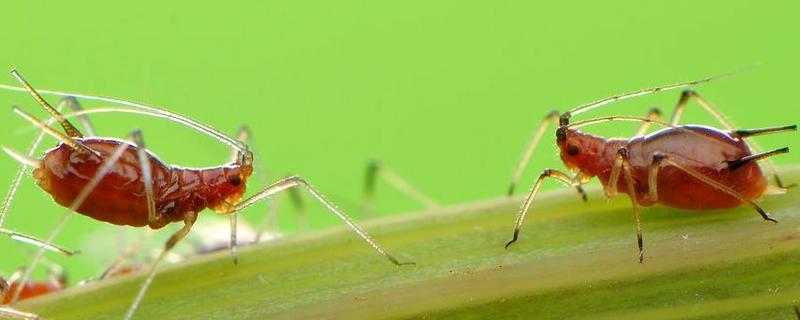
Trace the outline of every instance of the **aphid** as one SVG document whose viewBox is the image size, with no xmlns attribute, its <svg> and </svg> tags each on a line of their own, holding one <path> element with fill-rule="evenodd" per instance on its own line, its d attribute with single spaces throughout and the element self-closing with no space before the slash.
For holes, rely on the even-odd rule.
<svg viewBox="0 0 800 320">
<path fill-rule="evenodd" d="M 571 175 L 554 169 L 547 169 L 542 172 L 525 200 L 517 217 L 512 240 L 506 244 L 506 248 L 517 240 L 525 216 L 545 178 L 553 178 L 577 189 L 585 196 L 580 186 L 597 176 L 604 187 L 605 195 L 610 198 L 621 192 L 630 195 L 635 220 L 640 263 L 644 259 L 639 207 L 659 204 L 682 209 L 697 210 L 728 209 L 745 204 L 752 206 L 765 220 L 777 222 L 753 201 L 768 191 L 768 182 L 756 161 L 787 152 L 788 147 L 759 153 L 752 142 L 745 139 L 754 136 L 796 130 L 796 125 L 750 130 L 737 130 L 709 103 L 692 90 L 683 91 L 669 124 L 659 121 L 661 112 L 656 109 L 650 111 L 647 117 L 611 116 L 570 123 L 571 116 L 620 100 L 680 88 L 684 88 L 711 81 L 717 77 L 642 90 L 606 98 L 581 106 L 559 115 L 555 111 L 547 115 L 533 137 L 515 173 L 508 194 L 512 193 L 521 172 L 544 132 L 548 123 L 557 121 L 556 140 L 562 161 L 575 174 Z M 608 139 L 581 132 L 577 128 L 592 124 L 617 120 L 642 122 L 641 126 L 634 137 L 629 139 Z M 695 125 L 679 125 L 680 117 L 690 98 L 719 120 L 725 130 Z M 651 123 L 660 124 L 666 128 L 644 136 Z M 767 162 L 779 188 L 783 191 L 783 186 L 774 168 Z"/>
<path fill-rule="evenodd" d="M 0 318 L 21 319 L 41 319 L 38 315 L 17 310 L 7 306 L 12 302 L 12 297 L 10 293 L 19 290 L 20 292 L 18 300 L 23 300 L 55 292 L 66 288 L 67 282 L 66 274 L 63 268 L 52 263 L 49 270 L 50 276 L 48 281 L 23 281 L 22 276 L 25 270 L 19 270 L 11 275 L 8 280 L 0 277 Z"/>
<path fill-rule="evenodd" d="M 6 305 L 11 303 L 12 298 L 8 293 L 17 290 L 21 291 L 18 300 L 23 300 L 55 292 L 66 288 L 67 284 L 67 278 L 66 273 L 62 267 L 56 265 L 52 265 L 49 271 L 49 279 L 45 281 L 22 281 L 22 277 L 24 269 L 19 270 L 11 275 L 7 281 L 1 278 L 0 293 L 2 293 L 2 305 Z"/>
<path fill-rule="evenodd" d="M 395 265 L 414 264 L 400 262 L 386 251 L 352 220 L 303 179 L 297 176 L 288 177 L 270 185 L 245 200 L 241 200 L 247 180 L 253 171 L 253 154 L 244 142 L 228 137 L 217 131 L 180 115 L 156 108 L 116 99 L 43 90 L 41 92 L 120 104 L 139 109 L 114 108 L 92 109 L 74 113 L 80 115 L 96 112 L 125 112 L 151 115 L 182 123 L 217 139 L 234 148 L 235 160 L 223 166 L 199 169 L 185 168 L 167 165 L 146 149 L 140 131 L 132 132 L 133 144 L 117 139 L 93 137 L 86 137 L 59 112 L 48 104 L 15 70 L 11 73 L 25 88 L 0 86 L 7 89 L 27 92 L 60 123 L 65 133 L 59 132 L 17 107 L 13 111 L 60 141 L 58 145 L 44 154 L 41 159 L 36 159 L 8 150 L 14 158 L 27 165 L 35 167 L 33 175 L 40 187 L 51 195 L 56 202 L 88 217 L 113 224 L 159 229 L 171 223 L 183 223 L 183 227 L 168 239 L 160 256 L 153 264 L 135 299 L 124 318 L 130 320 L 153 279 L 159 263 L 176 244 L 189 233 L 197 218 L 197 214 L 206 208 L 222 214 L 232 215 L 272 195 L 300 185 L 339 218 L 376 251 Z M 51 240 L 63 223 L 59 223 L 50 235 Z"/>
</svg>

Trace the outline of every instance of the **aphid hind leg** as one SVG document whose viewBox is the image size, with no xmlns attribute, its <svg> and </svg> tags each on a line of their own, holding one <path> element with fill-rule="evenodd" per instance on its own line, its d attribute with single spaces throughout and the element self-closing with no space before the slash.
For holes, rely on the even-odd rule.
<svg viewBox="0 0 800 320">
<path fill-rule="evenodd" d="M 671 119 L 670 123 L 673 125 L 677 125 L 684 110 L 685 109 L 690 98 L 693 99 L 719 122 L 725 129 L 730 131 L 735 132 L 735 125 L 721 114 L 711 103 L 704 99 L 696 92 L 692 90 L 684 90 L 682 93 Z M 796 186 L 795 184 L 789 185 L 784 185 L 775 167 L 770 161 L 766 161 L 765 164 L 770 174 L 774 179 L 779 188 L 784 189 Z M 745 141 L 746 144 L 756 153 L 760 152 L 761 148 L 753 141 Z"/>
<path fill-rule="evenodd" d="M 657 177 L 661 167 L 661 163 L 672 166 L 688 174 L 696 179 L 729 195 L 736 198 L 740 201 L 749 205 L 758 212 L 761 217 L 765 220 L 777 223 L 778 221 L 770 216 L 758 205 L 753 201 L 747 198 L 732 188 L 722 184 L 672 159 L 666 155 L 661 153 L 655 153 L 654 158 L 649 171 L 648 182 L 650 190 L 650 198 L 654 201 L 658 199 L 657 191 Z"/>
<path fill-rule="evenodd" d="M 301 186 L 307 190 L 311 195 L 326 207 L 347 225 L 353 231 L 373 248 L 377 252 L 395 265 L 403 265 L 416 264 L 412 262 L 400 262 L 394 256 L 389 253 L 381 246 L 348 216 L 329 201 L 306 181 L 298 176 L 291 176 L 266 187 L 266 188 L 247 199 L 236 204 L 232 212 L 237 212 L 259 201 L 272 195 L 294 187 Z"/>
<path fill-rule="evenodd" d="M 539 176 L 520 209 L 516 219 L 513 235 L 511 240 L 505 244 L 505 248 L 507 248 L 512 244 L 518 240 L 519 234 L 524 221 L 524 219 L 529 209 L 545 178 L 552 178 L 562 182 L 571 187 L 579 187 L 582 182 L 582 180 L 579 175 L 572 177 L 565 173 L 554 169 L 545 169 Z"/>
<path fill-rule="evenodd" d="M 365 217 L 369 217 L 374 216 L 374 200 L 375 190 L 377 186 L 377 179 L 380 177 L 390 184 L 392 187 L 426 208 L 434 208 L 438 206 L 438 203 L 430 197 L 412 185 L 400 175 L 377 159 L 373 159 L 368 162 L 365 174 L 363 193 L 363 200 L 362 204 Z"/>
<path fill-rule="evenodd" d="M 127 320 L 131 319 L 136 310 L 140 304 L 145 294 L 152 283 L 159 265 L 174 246 L 189 233 L 197 218 L 197 214 L 193 212 L 188 212 L 184 218 L 184 226 L 170 237 L 165 244 L 164 248 L 158 258 L 153 263 L 144 282 L 142 284 L 133 302 L 126 313 L 124 319 Z"/>
<path fill-rule="evenodd" d="M 651 121 L 644 121 L 637 130 L 634 136 L 641 136 L 645 134 L 650 126 L 652 125 L 652 121 L 659 120 L 663 119 L 663 115 L 660 109 L 656 107 L 652 107 L 648 112 L 645 118 Z"/>
</svg>

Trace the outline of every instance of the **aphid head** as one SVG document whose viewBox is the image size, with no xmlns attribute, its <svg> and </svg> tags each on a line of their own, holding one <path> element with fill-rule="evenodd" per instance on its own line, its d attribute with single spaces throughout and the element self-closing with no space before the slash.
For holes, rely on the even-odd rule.
<svg viewBox="0 0 800 320">
<path fill-rule="evenodd" d="M 236 164 L 241 168 L 241 173 L 245 179 L 251 175 L 253 170 L 252 168 L 253 162 L 253 155 L 251 151 L 247 149 L 243 151 L 239 151 Z"/>
<path fill-rule="evenodd" d="M 557 144 L 560 150 L 560 155 L 563 162 L 570 170 L 582 172 L 585 176 L 592 176 L 592 168 L 601 160 L 599 154 L 602 144 L 602 140 L 596 137 L 582 133 L 576 129 L 563 125 L 556 130 Z"/>
</svg>

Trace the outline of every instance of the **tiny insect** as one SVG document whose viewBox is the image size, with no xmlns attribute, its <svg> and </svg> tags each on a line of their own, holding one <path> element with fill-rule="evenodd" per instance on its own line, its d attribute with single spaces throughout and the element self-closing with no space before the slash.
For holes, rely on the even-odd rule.
<svg viewBox="0 0 800 320">
<path fill-rule="evenodd" d="M 14 159 L 34 168 L 33 175 L 40 187 L 52 196 L 55 201 L 73 211 L 100 221 L 121 225 L 159 229 L 171 223 L 183 223 L 183 227 L 168 239 L 158 259 L 153 263 L 147 277 L 123 319 L 130 319 L 141 302 L 155 275 L 159 263 L 176 244 L 189 233 L 197 218 L 197 214 L 207 208 L 219 213 L 235 217 L 238 212 L 267 197 L 300 185 L 339 218 L 353 231 L 379 254 L 398 266 L 414 263 L 399 261 L 376 242 L 360 227 L 302 178 L 296 176 L 288 177 L 270 185 L 245 200 L 241 200 L 248 177 L 252 174 L 254 157 L 246 143 L 246 134 L 240 134 L 241 140 L 231 138 L 209 127 L 177 114 L 157 108 L 117 99 L 44 90 L 40 92 L 68 97 L 61 101 L 67 104 L 77 104 L 76 98 L 114 103 L 135 108 L 107 108 L 87 109 L 72 114 L 80 117 L 95 112 L 122 112 L 144 114 L 179 122 L 206 134 L 232 147 L 234 151 L 231 162 L 222 166 L 198 169 L 171 166 L 161 161 L 145 147 L 141 132 L 136 130 L 130 135 L 134 143 L 112 138 L 86 137 L 49 103 L 14 69 L 12 74 L 23 87 L 0 86 L 5 89 L 28 92 L 63 128 L 64 133 L 50 127 L 45 123 L 17 107 L 13 107 L 13 111 L 60 141 L 56 147 L 46 152 L 39 160 L 4 147 Z M 231 247 L 235 248 L 234 238 L 235 230 L 231 230 Z M 47 238 L 50 242 L 58 230 L 57 226 Z M 33 265 L 25 271 L 28 277 Z M 37 256 L 41 256 L 41 248 Z"/>
<path fill-rule="evenodd" d="M 534 134 L 513 176 L 508 195 L 512 194 L 522 171 L 550 122 L 559 123 L 555 134 L 561 160 L 574 174 L 570 174 L 553 169 L 545 169 L 536 181 L 522 205 L 517 217 L 512 239 L 505 244 L 506 248 L 517 240 L 524 218 L 545 178 L 553 178 L 577 189 L 585 201 L 587 196 L 581 186 L 594 177 L 598 177 L 608 198 L 614 197 L 619 192 L 628 194 L 631 200 L 636 226 L 639 262 L 643 262 L 644 256 L 639 207 L 658 204 L 682 209 L 695 210 L 729 209 L 746 204 L 755 209 L 765 220 L 775 222 L 754 200 L 766 192 L 782 193 L 785 189 L 774 167 L 767 161 L 767 166 L 775 180 L 778 188 L 768 187 L 767 179 L 756 161 L 790 151 L 787 147 L 759 153 L 755 144 L 747 139 L 754 136 L 797 130 L 795 125 L 749 130 L 738 130 L 709 103 L 693 90 L 687 89 L 683 91 L 669 123 L 661 122 L 661 112 L 657 109 L 651 110 L 646 117 L 618 116 L 603 117 L 571 123 L 570 118 L 575 115 L 616 101 L 679 88 L 686 88 L 715 80 L 719 76 L 616 95 L 577 107 L 560 115 L 555 111 L 548 114 Z M 577 128 L 607 121 L 635 121 L 641 124 L 634 137 L 629 139 L 609 139 L 582 132 Z M 696 125 L 679 125 L 680 118 L 690 99 L 694 100 L 720 122 L 725 130 Z M 661 130 L 645 135 L 651 123 L 665 126 Z"/>
<path fill-rule="evenodd" d="M 11 297 L 8 293 L 15 291 L 18 287 L 21 292 L 18 300 L 24 300 L 62 290 L 67 287 L 67 277 L 66 273 L 62 267 L 53 264 L 50 268 L 49 273 L 49 279 L 45 281 L 28 281 L 22 282 L 22 277 L 24 269 L 19 270 L 11 275 L 7 280 L 0 278 L 0 293 L 2 293 L 2 305 L 6 305 L 11 303 Z"/>
<path fill-rule="evenodd" d="M 21 311 L 8 306 L 12 301 L 12 297 L 10 293 L 19 290 L 20 292 L 18 300 L 24 300 L 56 292 L 66 288 L 67 284 L 67 280 L 66 273 L 62 267 L 50 262 L 49 279 L 45 281 L 22 281 L 22 277 L 25 269 L 21 269 L 11 275 L 7 280 L 0 276 L 0 318 L 21 319 L 41 319 L 38 315 Z"/>
</svg>

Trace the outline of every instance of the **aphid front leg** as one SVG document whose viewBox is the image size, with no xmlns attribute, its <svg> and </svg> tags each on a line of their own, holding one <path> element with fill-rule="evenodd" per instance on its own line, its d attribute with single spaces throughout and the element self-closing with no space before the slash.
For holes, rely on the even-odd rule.
<svg viewBox="0 0 800 320">
<path fill-rule="evenodd" d="M 639 255 L 639 262 L 643 264 L 643 241 L 640 217 L 640 209 L 637 202 L 634 181 L 635 181 L 632 176 L 629 161 L 628 148 L 622 147 L 617 150 L 622 163 L 622 170 L 624 175 L 627 191 L 631 200 L 636 228 L 637 240 Z M 612 186 L 616 188 L 616 183 Z"/>
<path fill-rule="evenodd" d="M 650 191 L 650 197 L 653 198 L 654 194 L 657 200 L 657 191 L 655 191 L 657 186 L 657 178 L 660 167 L 656 162 L 672 166 L 687 173 L 698 180 L 715 188 L 731 196 L 736 198 L 740 201 L 748 204 L 760 214 L 763 219 L 777 223 L 778 221 L 771 217 L 759 206 L 753 201 L 747 198 L 732 188 L 722 184 L 706 176 L 699 172 L 673 160 L 664 154 L 655 153 L 653 163 L 651 165 L 648 180 Z"/>
<path fill-rule="evenodd" d="M 337 208 L 334 204 L 330 202 L 319 192 L 303 179 L 297 176 L 292 176 L 279 181 L 265 188 L 251 197 L 236 204 L 230 213 L 237 212 L 255 203 L 272 195 L 297 186 L 302 186 L 316 199 L 320 202 L 339 218 L 352 230 L 360 237 L 370 245 L 373 249 L 396 265 L 404 265 L 415 264 L 412 262 L 400 262 L 385 250 L 376 242 L 359 226 L 348 216 Z"/>
<path fill-rule="evenodd" d="M 528 210 L 532 204 L 533 200 L 545 178 L 552 178 L 562 182 L 571 187 L 579 187 L 583 180 L 579 174 L 574 177 L 571 177 L 566 173 L 553 169 L 545 169 L 536 181 L 528 196 L 522 206 L 517 216 L 512 240 L 506 243 L 505 248 L 507 248 L 512 244 L 517 241 L 522 224 Z M 582 191 L 582 188 L 578 189 Z"/>
</svg>

